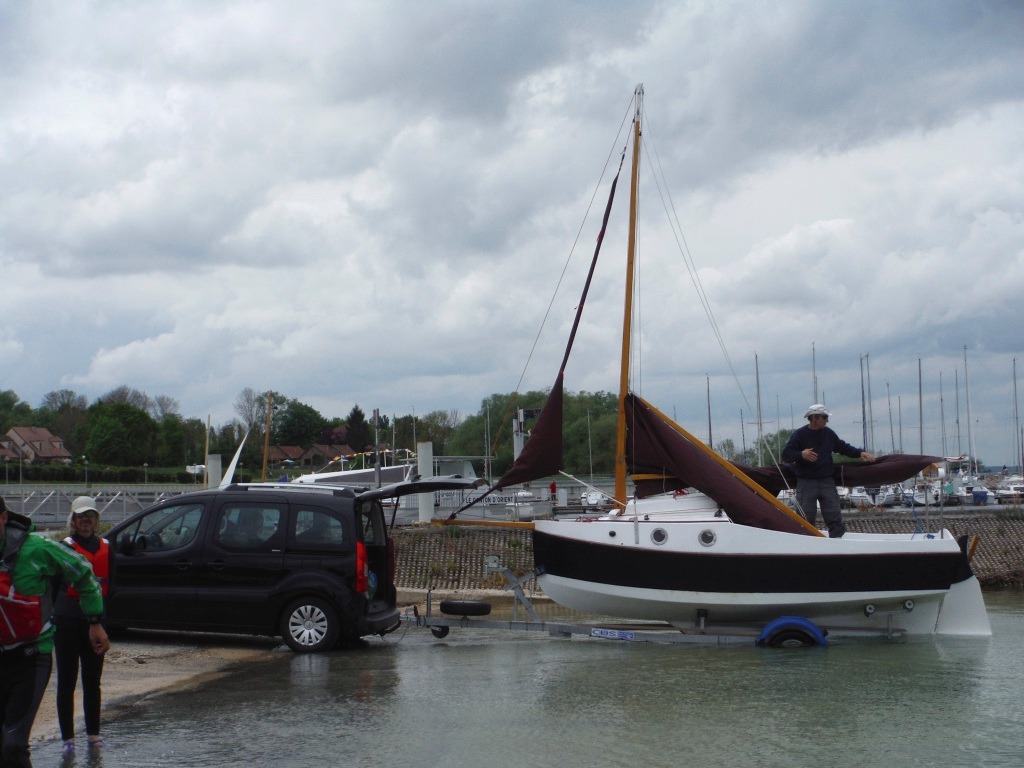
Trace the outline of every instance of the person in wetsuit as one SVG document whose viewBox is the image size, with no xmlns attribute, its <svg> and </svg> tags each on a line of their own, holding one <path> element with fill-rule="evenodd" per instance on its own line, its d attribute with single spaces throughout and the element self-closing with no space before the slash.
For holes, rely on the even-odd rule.
<svg viewBox="0 0 1024 768">
<path fill-rule="evenodd" d="M 104 656 L 94 653 L 89 636 L 89 623 L 82 609 L 78 592 L 71 586 L 63 585 L 56 598 L 54 609 L 54 622 L 56 626 L 54 641 L 57 678 L 57 711 L 64 754 L 72 754 L 75 748 L 74 698 L 80 670 L 83 695 L 83 707 L 88 746 L 92 749 L 101 747 L 103 742 L 100 732 L 101 684 Z M 74 499 L 68 523 L 70 535 L 63 540 L 64 544 L 88 560 L 98 581 L 105 600 L 113 583 L 114 561 L 113 549 L 106 540 L 97 535 L 99 513 L 94 498 L 83 496 Z"/>
<path fill-rule="evenodd" d="M 87 560 L 82 556 L 59 543 L 32 533 L 35 527 L 29 518 L 9 510 L 0 496 L 0 612 L 4 620 L 0 622 L 0 752 L 3 768 L 31 768 L 29 740 L 34 720 L 51 674 L 54 628 L 51 622 L 55 586 L 61 578 L 78 591 L 93 654 L 103 655 L 111 646 L 100 620 L 103 612 L 101 588 Z"/>
</svg>

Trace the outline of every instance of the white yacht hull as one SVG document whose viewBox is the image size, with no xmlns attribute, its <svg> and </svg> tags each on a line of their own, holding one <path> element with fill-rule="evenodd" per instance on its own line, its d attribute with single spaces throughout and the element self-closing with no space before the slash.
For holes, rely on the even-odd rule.
<svg viewBox="0 0 1024 768">
<path fill-rule="evenodd" d="M 540 588 L 557 603 L 582 612 L 639 620 L 655 620 L 691 627 L 698 623 L 762 625 L 781 616 L 802 616 L 833 632 L 854 631 L 987 635 L 992 634 L 977 581 L 969 569 L 961 546 L 946 530 L 930 539 L 919 534 L 883 535 L 849 533 L 840 540 L 755 529 L 699 512 L 689 516 L 606 519 L 591 521 L 536 521 L 534 547 Z"/>
</svg>

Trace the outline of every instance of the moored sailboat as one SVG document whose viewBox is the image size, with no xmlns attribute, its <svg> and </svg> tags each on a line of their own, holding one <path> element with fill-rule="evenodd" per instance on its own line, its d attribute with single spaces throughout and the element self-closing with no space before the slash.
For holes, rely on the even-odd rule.
<svg viewBox="0 0 1024 768">
<path fill-rule="evenodd" d="M 809 620 L 835 633 L 862 631 L 988 635 L 990 628 L 979 585 L 970 568 L 970 542 L 943 530 L 933 534 L 848 534 L 831 540 L 776 497 L 794 484 L 785 467 L 749 468 L 730 463 L 630 389 L 629 370 L 637 184 L 641 137 L 642 87 L 637 87 L 633 134 L 631 192 L 616 457 L 615 512 L 598 518 L 543 520 L 533 523 L 534 558 L 539 586 L 556 602 L 576 610 L 618 618 L 664 621 L 680 626 L 741 623 L 762 626 L 783 616 Z M 561 469 L 562 395 L 565 369 L 594 272 L 592 263 L 559 373 L 532 434 L 511 470 L 493 486 L 499 488 L 553 474 Z M 870 465 L 839 464 L 836 471 L 838 485 L 878 487 L 907 479 L 938 460 L 928 456 L 887 456 Z M 615 178 L 594 257 L 596 263 L 617 182 Z M 626 469 L 632 476 L 635 496 L 627 500 Z"/>
</svg>

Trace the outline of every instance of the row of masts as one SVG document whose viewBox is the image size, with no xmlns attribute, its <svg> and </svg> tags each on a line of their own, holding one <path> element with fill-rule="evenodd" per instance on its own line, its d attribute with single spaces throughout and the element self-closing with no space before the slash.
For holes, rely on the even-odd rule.
<svg viewBox="0 0 1024 768">
<path fill-rule="evenodd" d="M 970 470 L 977 475 L 977 451 L 972 425 L 967 349 L 965 344 L 963 351 L 966 418 L 966 452 L 961 431 L 959 371 L 955 370 L 955 399 L 956 457 L 968 457 L 973 462 Z M 862 445 L 872 453 L 878 450 L 874 432 L 873 398 L 871 390 L 870 355 L 860 355 Z M 1018 403 L 1016 358 L 1013 358 L 1013 386 L 1014 466 L 1024 468 L 1024 431 L 1021 427 Z M 886 382 L 891 453 L 903 453 L 902 399 L 897 395 L 897 417 L 894 422 L 890 384 Z M 757 428 L 758 463 L 764 463 L 760 448 L 764 443 L 762 403 L 758 354 L 754 354 L 757 421 L 752 422 Z M 951 451 L 947 440 L 943 374 L 939 372 L 939 398 L 942 457 L 951 457 Z M 919 453 L 924 455 L 924 381 L 921 358 L 918 358 Z M 824 393 L 819 391 L 816 367 L 816 348 L 812 341 L 812 403 L 824 403 Z M 710 378 L 707 374 L 708 444 L 712 445 Z M 746 438 L 744 417 L 740 411 L 742 450 L 746 454 Z"/>
</svg>

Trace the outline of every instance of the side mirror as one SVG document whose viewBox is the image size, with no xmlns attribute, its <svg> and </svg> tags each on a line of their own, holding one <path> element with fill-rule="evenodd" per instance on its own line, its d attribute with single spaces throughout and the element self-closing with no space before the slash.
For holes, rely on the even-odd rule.
<svg viewBox="0 0 1024 768">
<path fill-rule="evenodd" d="M 127 555 L 131 555 L 135 553 L 135 545 L 131 533 L 124 533 L 118 540 L 116 550 L 119 553 Z"/>
</svg>

